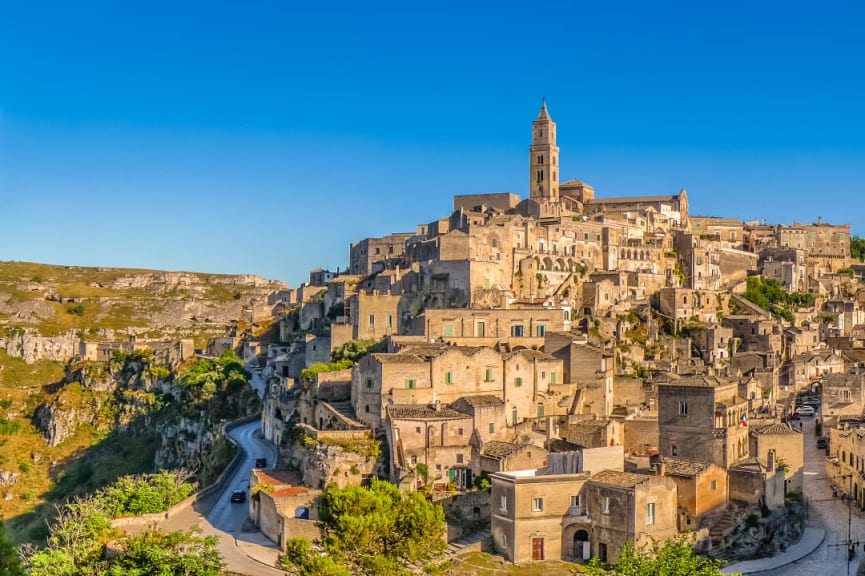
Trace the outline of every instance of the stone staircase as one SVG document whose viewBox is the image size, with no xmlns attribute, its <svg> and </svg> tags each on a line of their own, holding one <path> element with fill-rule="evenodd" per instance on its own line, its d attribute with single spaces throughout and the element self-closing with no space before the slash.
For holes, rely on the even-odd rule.
<svg viewBox="0 0 865 576">
<path fill-rule="evenodd" d="M 339 417 L 346 424 L 350 427 L 358 429 L 366 428 L 369 427 L 356 419 L 356 415 L 353 407 L 350 401 L 336 401 L 334 402 L 323 402 L 323 404 Z"/>
<path fill-rule="evenodd" d="M 733 506 L 728 506 L 722 515 L 709 531 L 709 536 L 711 544 L 711 548 L 708 555 L 714 559 L 727 560 L 732 557 L 732 552 L 729 548 L 725 546 L 724 537 L 729 534 L 737 522 L 737 509 Z"/>
<path fill-rule="evenodd" d="M 446 552 L 447 557 L 452 557 L 464 552 L 473 551 L 480 551 L 485 540 L 489 539 L 492 536 L 489 528 L 463 536 L 449 543 Z"/>
</svg>

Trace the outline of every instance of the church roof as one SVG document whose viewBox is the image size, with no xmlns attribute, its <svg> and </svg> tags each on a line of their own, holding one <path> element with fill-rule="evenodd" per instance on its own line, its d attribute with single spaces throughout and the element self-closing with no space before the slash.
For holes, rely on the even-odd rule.
<svg viewBox="0 0 865 576">
<path fill-rule="evenodd" d="M 542 106 L 540 111 L 536 120 L 550 120 L 550 117 L 547 108 L 545 100 L 542 102 Z"/>
</svg>

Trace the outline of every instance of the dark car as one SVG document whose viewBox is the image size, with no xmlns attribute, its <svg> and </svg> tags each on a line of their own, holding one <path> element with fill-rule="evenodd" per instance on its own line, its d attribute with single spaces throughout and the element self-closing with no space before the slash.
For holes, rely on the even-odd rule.
<svg viewBox="0 0 865 576">
<path fill-rule="evenodd" d="M 265 458 L 257 458 L 255 461 L 255 467 L 258 468 L 263 468 L 267 467 L 267 459 Z"/>
<path fill-rule="evenodd" d="M 242 503 L 246 501 L 246 492 L 242 490 L 234 490 L 231 495 L 230 501 L 233 503 Z"/>
<path fill-rule="evenodd" d="M 817 448 L 820 449 L 824 449 L 827 447 L 828 443 L 827 439 L 824 437 L 820 437 L 817 441 Z"/>
</svg>

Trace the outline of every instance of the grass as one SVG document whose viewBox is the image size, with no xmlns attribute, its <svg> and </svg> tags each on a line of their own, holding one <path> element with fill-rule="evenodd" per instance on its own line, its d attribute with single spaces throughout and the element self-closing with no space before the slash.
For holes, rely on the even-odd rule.
<svg viewBox="0 0 865 576">
<path fill-rule="evenodd" d="M 579 565 L 560 561 L 533 562 L 527 565 L 520 566 L 506 562 L 501 557 L 479 552 L 472 552 L 465 555 L 459 556 L 454 563 L 454 567 L 446 573 L 450 576 L 461 576 L 465 574 L 471 574 L 477 576 L 570 576 L 582 572 Z"/>
</svg>

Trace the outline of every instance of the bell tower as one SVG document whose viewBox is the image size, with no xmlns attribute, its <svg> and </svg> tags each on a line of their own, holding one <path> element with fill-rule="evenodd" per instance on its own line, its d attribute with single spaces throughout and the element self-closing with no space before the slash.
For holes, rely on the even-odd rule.
<svg viewBox="0 0 865 576">
<path fill-rule="evenodd" d="M 530 198 L 537 201 L 559 201 L 558 163 L 559 149 L 556 145 L 556 124 L 551 120 L 544 100 L 538 116 L 533 122 L 533 128 L 532 143 L 530 147 Z"/>
</svg>

